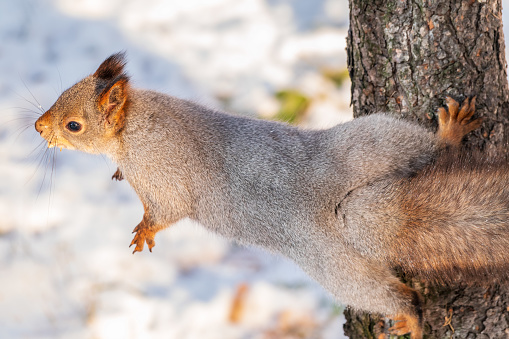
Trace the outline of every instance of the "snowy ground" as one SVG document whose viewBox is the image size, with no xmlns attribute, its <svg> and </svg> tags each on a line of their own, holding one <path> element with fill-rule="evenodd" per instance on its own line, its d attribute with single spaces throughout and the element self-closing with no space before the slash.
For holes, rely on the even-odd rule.
<svg viewBox="0 0 509 339">
<path fill-rule="evenodd" d="M 154 251 L 130 255 L 131 230 L 142 219 L 142 206 L 127 184 L 109 180 L 117 167 L 104 158 L 64 150 L 49 157 L 53 162 L 40 161 L 45 146 L 32 128 L 36 115 L 18 107 L 37 110 L 31 103 L 47 109 L 62 90 L 93 71 L 105 57 L 120 50 L 126 50 L 129 57 L 128 69 L 136 86 L 150 88 L 244 114 L 269 116 L 279 109 L 273 94 L 280 89 L 295 88 L 312 99 L 304 124 L 311 127 L 324 127 L 349 118 L 348 85 L 338 89 L 322 75 L 323 70 L 345 68 L 345 38 L 348 14 L 346 1 L 330 0 L 147 0 L 53 0 L 0 0 L 0 248 L 0 338 L 343 338 L 341 308 L 319 287 L 290 262 L 257 249 L 238 247 L 208 233 L 199 226 L 185 221 L 157 235 Z M 243 297 L 234 297 L 243 290 Z"/>
</svg>

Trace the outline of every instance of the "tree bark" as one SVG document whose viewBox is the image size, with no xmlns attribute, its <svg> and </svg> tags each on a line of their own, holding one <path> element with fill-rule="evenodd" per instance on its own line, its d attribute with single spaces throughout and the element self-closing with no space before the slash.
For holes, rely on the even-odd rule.
<svg viewBox="0 0 509 339">
<path fill-rule="evenodd" d="M 466 137 L 467 148 L 478 148 L 492 155 L 498 154 L 507 147 L 509 137 L 509 92 L 506 69 L 505 48 L 501 17 L 501 0 L 350 0 L 350 27 L 348 39 L 348 67 L 352 83 L 352 103 L 355 117 L 378 112 L 386 112 L 402 118 L 417 121 L 431 129 L 437 129 L 437 109 L 445 105 L 445 98 L 449 96 L 460 102 L 467 97 L 477 96 L 476 115 L 484 118 L 481 128 Z M 425 337 L 433 338 L 509 338 L 509 288 L 505 286 L 475 287 L 461 286 L 429 286 L 417 281 L 406 282 L 421 291 L 425 299 Z M 348 311 L 346 315 L 345 333 L 351 338 L 375 338 L 382 327 L 387 326 L 380 317 Z"/>
</svg>

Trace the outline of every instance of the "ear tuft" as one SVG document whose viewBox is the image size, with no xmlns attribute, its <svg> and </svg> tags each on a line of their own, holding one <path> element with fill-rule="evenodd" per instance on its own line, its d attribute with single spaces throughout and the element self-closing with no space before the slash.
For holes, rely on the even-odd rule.
<svg viewBox="0 0 509 339">
<path fill-rule="evenodd" d="M 99 67 L 93 75 L 95 77 L 105 80 L 111 80 L 116 77 L 122 74 L 124 70 L 124 67 L 126 63 L 126 52 L 119 52 L 112 55 L 105 60 Z"/>
</svg>

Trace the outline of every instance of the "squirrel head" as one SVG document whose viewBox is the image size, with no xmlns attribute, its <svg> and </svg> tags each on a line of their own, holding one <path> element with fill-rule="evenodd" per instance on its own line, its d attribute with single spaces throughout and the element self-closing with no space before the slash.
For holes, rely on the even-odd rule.
<svg viewBox="0 0 509 339">
<path fill-rule="evenodd" d="M 109 153 L 108 150 L 115 146 L 124 126 L 126 113 L 129 103 L 129 78 L 124 71 L 125 53 L 118 53 L 112 55 L 101 64 L 95 73 L 83 79 L 62 93 L 53 106 L 42 115 L 35 123 L 35 128 L 48 143 L 48 148 L 55 147 L 73 149 L 91 153 Z"/>
</svg>

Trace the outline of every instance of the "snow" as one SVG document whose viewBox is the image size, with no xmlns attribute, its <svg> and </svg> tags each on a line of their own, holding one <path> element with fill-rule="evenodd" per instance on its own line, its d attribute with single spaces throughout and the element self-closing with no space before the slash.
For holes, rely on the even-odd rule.
<svg viewBox="0 0 509 339">
<path fill-rule="evenodd" d="M 132 255 L 128 245 L 132 238 L 131 231 L 142 218 L 142 205 L 127 183 L 110 181 L 116 166 L 103 157 L 69 151 L 47 150 L 32 126 L 40 109 L 47 109 L 64 89 L 95 70 L 103 59 L 120 50 L 128 51 L 128 71 L 135 86 L 149 88 L 251 116 L 273 114 L 279 107 L 273 93 L 284 88 L 295 88 L 313 99 L 305 126 L 325 127 L 350 118 L 348 85 L 338 89 L 320 74 L 322 70 L 345 67 L 346 57 L 344 48 L 348 16 L 346 0 L 196 0 L 178 1 L 156 0 L 143 1 L 127 0 L 1 0 L 0 8 L 0 215 L 0 338 L 282 338 L 312 337 L 343 338 L 341 309 L 325 291 L 288 260 L 257 249 L 240 247 L 205 231 L 200 225 L 184 220 L 157 235 L 153 254 L 146 251 Z M 239 322 L 229 321 L 236 293 L 240 286 L 247 286 Z"/>
</svg>

